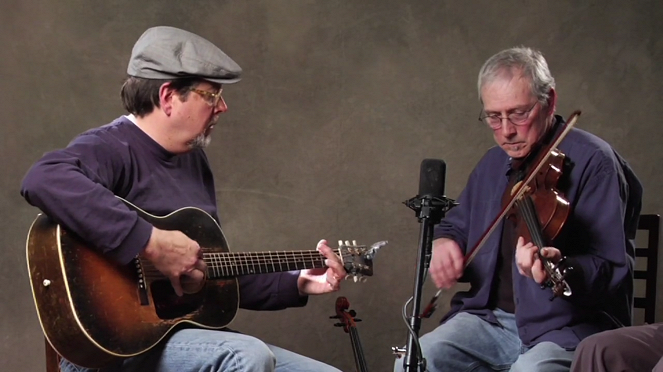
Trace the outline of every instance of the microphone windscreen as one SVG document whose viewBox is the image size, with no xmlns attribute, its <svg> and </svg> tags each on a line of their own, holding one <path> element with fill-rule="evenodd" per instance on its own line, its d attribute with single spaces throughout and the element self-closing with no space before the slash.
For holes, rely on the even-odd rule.
<svg viewBox="0 0 663 372">
<path fill-rule="evenodd" d="M 442 197 L 444 194 L 445 183 L 446 165 L 444 161 L 439 159 L 424 159 L 421 163 L 420 174 L 419 191 L 418 195 L 421 196 Z"/>
</svg>

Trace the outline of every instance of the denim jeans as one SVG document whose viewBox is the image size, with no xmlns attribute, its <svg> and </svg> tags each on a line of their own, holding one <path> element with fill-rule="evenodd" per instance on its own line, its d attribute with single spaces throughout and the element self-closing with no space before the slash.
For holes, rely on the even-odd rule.
<svg viewBox="0 0 663 372">
<path fill-rule="evenodd" d="M 449 371 L 460 372 L 472 371 L 553 372 L 568 372 L 573 358 L 573 351 L 568 351 L 551 342 L 543 342 L 529 349 L 523 347 L 519 338 L 514 315 L 498 309 L 494 312 L 501 325 L 494 325 L 474 315 L 463 312 L 459 313 L 429 333 L 422 336 L 419 340 L 426 363 L 426 371 L 435 372 Z M 398 372 L 403 370 L 404 359 L 396 359 L 394 371 Z M 420 371 L 416 367 L 412 371 Z"/>
<path fill-rule="evenodd" d="M 63 359 L 60 365 L 62 372 L 173 372 L 212 372 L 265 372 L 269 371 L 284 372 L 302 372 L 306 371 L 339 372 L 338 369 L 304 356 L 265 343 L 254 337 L 230 331 L 219 331 L 199 329 L 184 329 L 176 332 L 165 342 L 151 350 L 137 356 L 124 360 L 121 365 L 108 367 L 101 369 L 89 369 L 76 366 Z"/>
</svg>

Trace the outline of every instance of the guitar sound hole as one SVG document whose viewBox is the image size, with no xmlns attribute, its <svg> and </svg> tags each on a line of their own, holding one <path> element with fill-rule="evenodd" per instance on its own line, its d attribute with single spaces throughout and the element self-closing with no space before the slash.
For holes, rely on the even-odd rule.
<svg viewBox="0 0 663 372">
<path fill-rule="evenodd" d="M 205 288 L 194 294 L 185 294 L 181 297 L 176 295 L 169 280 L 158 280 L 151 283 L 150 287 L 155 308 L 158 317 L 162 319 L 173 319 L 183 317 L 197 310 L 200 306 L 204 298 Z"/>
</svg>

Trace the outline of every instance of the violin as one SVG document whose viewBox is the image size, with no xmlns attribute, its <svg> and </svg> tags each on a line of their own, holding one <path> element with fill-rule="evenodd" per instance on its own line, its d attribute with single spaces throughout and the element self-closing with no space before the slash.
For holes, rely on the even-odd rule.
<svg viewBox="0 0 663 372">
<path fill-rule="evenodd" d="M 565 157 L 557 148 L 563 139 L 568 134 L 580 115 L 580 111 L 575 111 L 569 118 L 564 129 L 547 147 L 543 146 L 532 161 L 528 175 L 525 179 L 516 183 L 511 189 L 511 199 L 506 204 L 500 216 L 509 219 L 516 224 L 517 236 L 522 236 L 527 241 L 533 242 L 538 249 L 538 256 L 548 277 L 543 287 L 550 287 L 553 293 L 551 300 L 562 295 L 568 297 L 573 293 L 566 280 L 566 276 L 574 269 L 566 264 L 566 257 L 562 257 L 560 261 L 554 264 L 541 254 L 541 250 L 558 235 L 565 223 L 570 213 L 570 206 L 556 186 L 561 176 Z"/>
<path fill-rule="evenodd" d="M 541 255 L 541 250 L 556 237 L 564 225 L 570 213 L 570 205 L 556 188 L 556 184 L 561 176 L 565 156 L 557 148 L 561 142 L 574 126 L 581 112 L 575 110 L 569 117 L 563 130 L 545 146 L 545 144 L 538 150 L 537 155 L 531 162 L 526 177 L 512 186 L 509 197 L 503 204 L 503 209 L 494 220 L 465 258 L 464 267 L 465 270 L 492 233 L 504 218 L 511 218 L 516 224 L 517 233 L 527 241 L 531 241 L 537 246 L 540 259 L 549 279 L 542 286 L 551 288 L 553 295 L 550 300 L 560 296 L 570 296 L 572 291 L 566 280 L 566 276 L 574 269 L 566 264 L 566 256 L 555 264 Z M 440 289 L 433 297 L 420 316 L 426 318 L 431 316 L 436 307 L 435 302 L 441 293 Z"/>
<path fill-rule="evenodd" d="M 329 317 L 333 319 L 340 319 L 340 323 L 335 323 L 334 326 L 343 327 L 344 331 L 350 335 L 351 343 L 357 372 L 367 372 L 368 370 L 366 362 L 356 326 L 356 323 L 362 320 L 355 318 L 356 314 L 355 310 L 348 310 L 349 306 L 349 302 L 346 297 L 337 297 L 335 308 L 336 315 Z"/>
<path fill-rule="evenodd" d="M 558 234 L 564 225 L 570 213 L 570 204 L 556 187 L 560 177 L 565 157 L 563 153 L 553 149 L 548 154 L 549 158 L 546 162 L 542 162 L 541 166 L 530 183 L 526 184 L 521 181 L 510 181 L 505 198 L 522 188 L 523 192 L 520 197 L 515 199 L 512 207 L 507 212 L 505 219 L 514 225 L 516 236 L 522 236 L 526 242 L 533 242 L 538 249 L 538 256 L 549 279 L 542 286 L 551 288 L 553 292 L 553 297 L 563 296 L 570 296 L 573 292 L 564 278 L 573 267 L 565 267 L 565 256 L 556 265 L 541 254 L 541 250 L 551 242 Z"/>
</svg>

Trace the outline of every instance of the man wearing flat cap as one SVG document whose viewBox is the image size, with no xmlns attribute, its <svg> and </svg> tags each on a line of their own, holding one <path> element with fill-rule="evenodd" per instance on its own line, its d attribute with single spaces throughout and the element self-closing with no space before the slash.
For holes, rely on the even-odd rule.
<svg viewBox="0 0 663 372">
<path fill-rule="evenodd" d="M 154 227 L 144 215 L 165 216 L 181 208 L 196 207 L 206 212 L 218 222 L 213 176 L 204 149 L 220 114 L 228 109 L 222 94 L 223 85 L 239 82 L 242 71 L 238 64 L 212 43 L 195 34 L 172 27 L 153 27 L 144 32 L 133 48 L 127 70 L 128 76 L 121 90 L 121 100 L 129 114 L 121 116 L 110 123 L 87 131 L 74 138 L 66 148 L 47 153 L 30 168 L 22 182 L 21 194 L 27 201 L 100 252 L 110 261 L 123 265 L 131 263 L 138 257 L 169 279 L 175 295 L 195 293 L 205 286 L 206 264 L 199 244 L 180 231 Z M 171 332 L 157 345 L 129 358 L 122 358 L 101 369 L 116 371 L 338 371 L 332 367 L 237 332 L 202 329 L 194 327 Z M 322 239 L 316 247 L 327 259 L 327 268 L 238 277 L 240 307 L 255 310 L 274 310 L 306 305 L 308 295 L 332 292 L 339 289 L 339 281 L 346 273 L 339 259 Z M 60 365 L 63 372 L 88 370 L 89 365 L 80 367 L 63 358 Z M 106 312 L 114 312 L 113 304 L 108 302 Z M 140 214 L 125 201 L 145 212 Z"/>
</svg>

